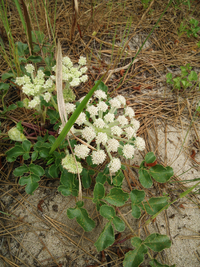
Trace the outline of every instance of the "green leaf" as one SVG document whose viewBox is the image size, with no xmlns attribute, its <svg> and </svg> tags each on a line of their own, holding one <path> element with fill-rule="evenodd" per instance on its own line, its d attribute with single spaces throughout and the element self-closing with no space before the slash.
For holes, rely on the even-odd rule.
<svg viewBox="0 0 200 267">
<path fill-rule="evenodd" d="M 17 48 L 18 54 L 18 56 L 24 56 L 26 53 L 28 49 L 28 45 L 21 42 L 17 42 L 15 43 Z"/>
<path fill-rule="evenodd" d="M 105 183 L 107 178 L 106 179 L 106 175 L 103 174 L 105 173 L 99 172 L 96 178 L 96 183 L 99 183 L 104 184 Z"/>
<path fill-rule="evenodd" d="M 180 81 L 181 83 L 181 78 L 179 77 L 177 77 L 173 79 L 174 84 L 175 88 L 180 89 L 181 88 Z"/>
<path fill-rule="evenodd" d="M 95 84 L 95 85 L 85 97 L 83 100 L 76 109 L 73 113 L 72 115 L 64 127 L 62 131 L 51 148 L 50 153 L 51 155 L 58 146 L 59 148 L 59 146 L 70 130 L 73 125 L 84 108 L 89 100 L 100 83 L 104 76 Z"/>
<path fill-rule="evenodd" d="M 7 157 L 7 161 L 12 162 L 13 161 L 19 156 L 24 154 L 24 150 L 21 145 L 14 145 L 16 146 L 12 148 L 6 152 Z M 11 161 L 10 160 L 10 159 L 14 159 Z"/>
<path fill-rule="evenodd" d="M 39 153 L 40 157 L 45 158 L 47 158 L 49 155 L 50 148 L 42 147 L 41 147 L 39 151 Z"/>
<path fill-rule="evenodd" d="M 38 43 L 39 42 L 41 44 L 44 42 L 45 36 L 43 32 L 39 31 L 33 31 L 35 32 L 31 31 L 32 39 L 32 40 L 34 43 Z"/>
<path fill-rule="evenodd" d="M 168 166 L 166 168 L 161 165 L 158 165 L 158 164 L 154 166 L 149 169 L 150 174 L 156 181 L 160 183 L 164 183 L 166 182 L 174 175 L 173 168 L 172 168 Z"/>
<path fill-rule="evenodd" d="M 70 196 L 72 192 L 71 189 L 63 185 L 60 185 L 58 188 L 58 192 L 62 192 L 60 193 L 65 196 Z"/>
<path fill-rule="evenodd" d="M 131 239 L 131 243 L 134 247 L 138 248 L 142 245 L 143 241 L 138 237 L 136 237 L 138 236 L 134 237 Z"/>
<path fill-rule="evenodd" d="M 113 184 L 116 186 L 121 186 L 122 182 L 123 182 L 124 176 L 123 172 L 120 170 L 114 175 L 116 176 L 112 177 L 113 181 Z"/>
<path fill-rule="evenodd" d="M 0 90 L 8 90 L 10 85 L 11 84 L 5 83 L 0 83 Z"/>
<path fill-rule="evenodd" d="M 58 121 L 60 117 L 59 118 L 59 113 L 55 110 L 48 109 L 47 111 L 47 115 L 48 115 L 50 119 L 50 123 L 53 124 L 54 124 Z"/>
<path fill-rule="evenodd" d="M 87 212 L 84 208 L 80 208 L 76 207 L 78 208 L 69 208 L 67 211 L 67 215 L 70 219 L 75 218 L 76 218 L 77 223 L 87 232 L 92 230 L 95 226 L 95 222 L 89 217 Z"/>
<path fill-rule="evenodd" d="M 17 107 L 17 105 L 13 104 L 12 104 L 7 107 L 7 111 L 15 110 Z"/>
<path fill-rule="evenodd" d="M 124 221 L 117 216 L 114 216 L 113 220 L 112 221 L 114 225 L 116 230 L 120 232 L 123 232 L 125 229 L 125 225 Z"/>
<path fill-rule="evenodd" d="M 154 259 L 149 262 L 150 266 L 155 267 L 175 267 L 175 263 L 173 266 L 165 265 L 164 263 L 164 265 L 160 263 L 155 259 Z"/>
<path fill-rule="evenodd" d="M 32 61 L 30 62 L 37 63 L 42 62 L 42 57 L 38 56 L 31 56 L 29 57 L 28 57 L 27 61 Z"/>
<path fill-rule="evenodd" d="M 156 157 L 153 152 L 148 152 L 150 153 L 147 153 L 145 157 L 145 161 L 147 164 L 152 163 L 154 163 L 156 159 Z"/>
<path fill-rule="evenodd" d="M 27 165 L 24 164 L 24 165 L 17 168 L 13 171 L 14 176 L 21 176 L 25 173 L 29 171 L 29 167 L 28 169 Z"/>
<path fill-rule="evenodd" d="M 26 185 L 25 190 L 27 194 L 31 194 L 32 195 L 33 193 L 38 187 L 39 186 L 38 181 L 40 181 L 40 177 L 34 174 L 30 174 L 29 176 L 25 177 L 21 177 L 19 181 L 19 184 L 22 186 Z"/>
<path fill-rule="evenodd" d="M 104 205 L 100 207 L 100 212 L 101 216 L 102 216 L 107 219 L 109 220 L 113 219 L 113 218 L 115 215 L 115 211 L 113 207 L 112 206 Z"/>
<path fill-rule="evenodd" d="M 140 203 L 144 200 L 145 196 L 145 191 L 141 190 L 140 190 L 135 189 L 131 191 L 130 196 L 131 200 L 133 204 L 138 204 Z"/>
<path fill-rule="evenodd" d="M 28 160 L 30 157 L 29 153 L 27 152 L 26 151 L 23 155 L 23 159 L 26 160 Z"/>
<path fill-rule="evenodd" d="M 96 183 L 94 188 L 93 195 L 94 196 L 93 199 L 93 203 L 95 203 L 99 201 L 100 199 L 104 198 L 105 194 L 105 190 L 103 185 L 100 183 Z"/>
<path fill-rule="evenodd" d="M 146 246 L 142 244 L 142 245 L 135 249 L 136 250 L 130 251 L 127 253 L 126 254 L 123 262 L 123 266 L 126 267 L 138 267 L 144 260 L 144 254 L 146 254 L 148 250 L 147 250 Z"/>
<path fill-rule="evenodd" d="M 181 73 L 183 77 L 187 75 L 188 75 L 187 68 L 185 66 L 181 66 L 180 69 L 181 69 Z"/>
<path fill-rule="evenodd" d="M 110 192 L 104 199 L 109 203 L 115 206 L 123 206 L 128 199 L 129 198 L 129 194 L 124 192 L 122 189 L 118 188 L 112 188 L 110 191 Z"/>
<path fill-rule="evenodd" d="M 168 198 L 166 197 L 154 197 L 148 200 L 150 201 L 147 202 L 143 202 L 143 205 L 141 204 L 138 205 L 149 214 L 152 215 L 156 214 L 158 212 L 167 205 L 168 205 Z"/>
<path fill-rule="evenodd" d="M 40 176 L 44 175 L 44 173 L 45 173 L 43 168 L 41 166 L 37 165 L 36 165 L 32 163 L 32 164 L 29 165 L 29 170 L 35 174 L 35 175 Z"/>
<path fill-rule="evenodd" d="M 7 79 L 15 77 L 15 75 L 11 72 L 6 73 L 2 74 L 1 78 L 3 81 Z"/>
<path fill-rule="evenodd" d="M 88 189 L 90 187 L 91 183 L 91 178 L 89 174 L 89 171 L 84 168 L 81 174 L 82 178 L 82 183 L 84 188 Z"/>
<path fill-rule="evenodd" d="M 166 248 L 169 248 L 171 245 L 171 241 L 168 236 L 164 235 L 161 235 L 157 233 L 154 233 L 150 235 L 144 240 L 144 244 L 154 251 L 157 252 L 159 252 Z"/>
<path fill-rule="evenodd" d="M 54 178 L 58 178 L 59 173 L 58 172 L 58 167 L 54 164 L 52 165 L 51 165 L 48 172 L 51 177 Z"/>
<path fill-rule="evenodd" d="M 169 72 L 166 76 L 167 80 L 167 84 L 168 83 L 172 84 L 172 74 L 170 73 Z"/>
<path fill-rule="evenodd" d="M 94 245 L 95 245 L 98 251 L 102 251 L 107 248 L 113 244 L 115 240 L 114 231 L 112 226 L 110 222 L 108 222 L 105 226 L 97 241 L 96 241 Z"/>
<path fill-rule="evenodd" d="M 56 139 L 55 138 L 53 135 L 50 135 L 48 138 L 49 141 L 52 145 L 54 143 Z"/>
<path fill-rule="evenodd" d="M 26 140 L 24 142 L 23 140 L 22 146 L 24 150 L 24 151 L 29 152 L 32 145 L 30 141 Z"/>
<path fill-rule="evenodd" d="M 131 204 L 133 205 L 131 205 L 132 209 L 132 216 L 137 219 L 139 219 L 141 215 L 141 213 L 140 208 L 136 205 Z"/>
<path fill-rule="evenodd" d="M 141 183 L 143 187 L 148 188 L 150 188 L 152 186 L 153 182 L 147 170 L 143 169 L 139 169 L 139 177 L 140 183 Z"/>
<path fill-rule="evenodd" d="M 36 151 L 34 151 L 31 156 L 32 161 L 35 161 L 36 160 L 38 156 L 38 152 Z"/>
<path fill-rule="evenodd" d="M 108 90 L 108 87 L 101 81 L 96 90 L 101 90 L 105 92 L 106 94 Z M 99 81 L 95 81 L 95 85 L 97 82 Z"/>
<path fill-rule="evenodd" d="M 196 72 L 195 71 L 191 71 L 191 72 L 188 76 L 188 80 L 191 81 L 197 81 L 198 80 L 198 76 Z"/>
</svg>

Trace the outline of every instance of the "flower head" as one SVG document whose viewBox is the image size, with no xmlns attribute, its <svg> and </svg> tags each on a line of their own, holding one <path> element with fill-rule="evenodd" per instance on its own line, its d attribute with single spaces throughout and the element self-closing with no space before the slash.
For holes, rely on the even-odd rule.
<svg viewBox="0 0 200 267">
<path fill-rule="evenodd" d="M 121 165 L 121 161 L 117 158 L 113 158 L 108 165 L 109 169 L 111 173 L 111 174 L 115 174 L 119 169 L 120 171 Z"/>
<path fill-rule="evenodd" d="M 97 164 L 97 165 L 101 164 L 105 161 L 106 157 L 106 155 L 104 151 L 105 150 L 99 150 L 97 151 L 93 151 L 92 156 L 92 160 L 93 164 Z"/>
<path fill-rule="evenodd" d="M 123 150 L 123 154 L 126 159 L 132 159 L 134 155 L 135 149 L 133 145 L 127 144 L 125 146 L 124 144 Z"/>
<path fill-rule="evenodd" d="M 111 106 L 111 108 L 117 108 L 117 109 L 121 107 L 121 103 L 120 102 L 117 98 L 117 97 L 114 98 L 109 101 L 109 102 Z"/>
<path fill-rule="evenodd" d="M 82 131 L 82 137 L 87 140 L 88 144 L 89 143 L 96 137 L 96 134 L 93 128 L 91 127 L 85 127 Z"/>
<path fill-rule="evenodd" d="M 145 143 L 144 139 L 140 137 L 136 137 L 135 143 L 134 143 L 136 148 L 140 151 L 143 151 L 145 148 Z"/>
<path fill-rule="evenodd" d="M 109 139 L 107 142 L 107 148 L 108 152 L 117 152 L 118 151 L 119 143 L 116 139 L 112 138 L 114 139 Z"/>
<path fill-rule="evenodd" d="M 81 125 L 86 121 L 86 117 L 85 113 L 81 112 L 75 123 L 76 123 L 80 126 Z"/>
<path fill-rule="evenodd" d="M 26 71 L 31 74 L 34 72 L 35 68 L 32 64 L 27 64 L 25 67 Z"/>
<path fill-rule="evenodd" d="M 86 65 L 86 58 L 82 56 L 80 56 L 79 62 L 78 60 L 79 65 L 84 66 L 82 65 Z"/>
<path fill-rule="evenodd" d="M 11 128 L 8 132 L 8 135 L 11 140 L 15 141 L 22 142 L 28 139 L 24 136 L 24 134 L 19 131 L 16 127 Z"/>
<path fill-rule="evenodd" d="M 75 105 L 70 103 L 66 103 L 65 105 L 66 113 L 69 114 L 74 112 L 76 106 Z"/>
<path fill-rule="evenodd" d="M 81 173 L 83 168 L 82 167 L 81 163 L 77 161 L 75 162 L 73 155 L 66 155 L 66 157 L 62 159 L 62 163 L 63 167 L 69 171 L 71 173 L 77 174 L 78 173 L 80 174 Z M 77 169 L 78 166 L 78 171 Z"/>
<path fill-rule="evenodd" d="M 135 115 L 134 110 L 130 107 L 126 107 L 125 110 L 125 115 L 128 116 L 130 117 L 128 118 L 133 118 Z"/>
<path fill-rule="evenodd" d="M 90 150 L 87 146 L 83 144 L 78 144 L 80 145 L 75 145 L 75 147 L 74 152 L 77 157 L 84 159 L 87 157 L 90 151 Z"/>
<path fill-rule="evenodd" d="M 108 139 L 108 137 L 106 133 L 99 132 L 96 138 L 96 144 L 101 144 L 101 142 L 104 146 L 105 145 Z"/>
<path fill-rule="evenodd" d="M 86 110 L 90 113 L 90 116 L 94 116 L 98 115 L 98 108 L 92 105 L 91 105 L 89 106 L 88 106 Z"/>
<path fill-rule="evenodd" d="M 107 96 L 105 92 L 101 90 L 98 90 L 94 92 L 94 97 L 98 98 L 99 100 L 103 99 L 107 99 Z"/>
<path fill-rule="evenodd" d="M 114 135 L 120 136 L 122 133 L 123 132 L 121 128 L 117 126 L 115 126 L 111 128 L 111 134 Z"/>
<path fill-rule="evenodd" d="M 106 125 L 104 121 L 102 120 L 104 119 L 99 118 L 94 121 L 94 126 L 98 127 L 96 128 L 101 128 L 101 129 L 105 127 Z"/>
</svg>

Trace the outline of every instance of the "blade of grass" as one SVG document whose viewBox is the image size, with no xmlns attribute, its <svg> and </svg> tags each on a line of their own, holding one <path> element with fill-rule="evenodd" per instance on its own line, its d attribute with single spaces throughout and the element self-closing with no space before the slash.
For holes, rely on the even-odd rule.
<svg viewBox="0 0 200 267">
<path fill-rule="evenodd" d="M 94 86 L 90 91 L 85 97 L 78 107 L 76 109 L 65 126 L 60 134 L 53 145 L 50 151 L 50 154 L 52 154 L 55 150 L 61 143 L 63 141 L 67 134 L 68 133 L 75 122 L 79 115 L 82 111 L 91 97 L 98 86 L 102 80 L 105 75 L 103 75 Z"/>
</svg>

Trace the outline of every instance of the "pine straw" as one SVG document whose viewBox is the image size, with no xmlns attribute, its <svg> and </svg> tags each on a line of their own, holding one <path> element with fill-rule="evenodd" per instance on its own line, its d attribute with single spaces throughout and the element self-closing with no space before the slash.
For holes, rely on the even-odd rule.
<svg viewBox="0 0 200 267">
<path fill-rule="evenodd" d="M 76 27 L 74 37 L 70 39 L 73 11 L 71 5 L 62 1 L 58 1 L 56 23 L 56 38 L 60 39 L 63 50 L 63 55 L 68 55 L 76 62 L 80 55 L 87 55 L 89 63 L 89 82 L 75 90 L 78 98 L 90 90 L 96 80 L 108 69 L 113 71 L 113 75 L 105 78 L 106 84 L 111 95 L 124 94 L 136 112 L 136 118 L 140 121 L 141 126 L 138 134 L 144 137 L 147 145 L 146 152 L 153 151 L 159 156 L 159 145 L 156 131 L 158 122 L 166 129 L 170 125 L 177 128 L 190 127 L 190 122 L 195 111 L 195 101 L 199 99 L 199 91 L 176 92 L 170 91 L 166 84 L 166 73 L 175 71 L 173 66 L 178 70 L 180 66 L 190 63 L 192 67 L 199 67 L 200 57 L 199 49 L 196 45 L 197 41 L 194 37 L 188 38 L 185 33 L 178 39 L 177 31 L 183 19 L 188 17 L 192 11 L 188 11 L 186 6 L 182 5 L 180 10 L 176 10 L 171 6 L 162 19 L 159 26 L 148 40 L 148 44 L 137 57 L 137 61 L 130 69 L 124 78 L 122 73 L 114 71 L 129 64 L 149 32 L 158 19 L 165 7 L 165 1 L 154 1 L 151 8 L 154 10 L 153 15 L 143 9 L 140 1 L 126 1 L 124 6 L 115 1 L 107 8 L 107 1 L 101 2 L 92 8 L 91 1 L 80 2 L 78 22 L 81 30 L 82 40 Z M 41 229 L 27 223 L 25 218 L 15 216 L 15 211 L 18 206 L 25 209 L 34 216 L 36 222 L 41 222 L 47 226 L 46 231 L 51 227 L 55 229 L 55 233 L 64 247 L 69 240 L 79 250 L 86 254 L 99 266 L 106 266 L 107 263 L 103 263 L 94 256 L 93 251 L 86 250 L 84 244 L 80 246 L 80 240 L 89 242 L 93 245 L 94 241 L 84 235 L 84 233 L 71 228 L 59 221 L 59 217 L 63 211 L 59 213 L 56 220 L 38 212 L 35 206 L 30 203 L 24 189 L 19 186 L 17 179 L 12 176 L 13 169 L 22 163 L 22 160 L 12 164 L 6 162 L 4 153 L 11 145 L 8 140 L 1 138 L 1 169 L 0 192 L 1 190 L 0 210 L 11 215 L 2 214 L 0 220 L 0 235 L 1 241 L 0 248 L 2 252 L 0 256 L 5 266 L 28 266 L 20 256 L 20 248 L 27 249 L 23 245 L 23 241 L 29 231 L 38 236 L 38 241 L 47 252 L 49 257 L 39 262 L 37 256 L 27 251 L 36 266 L 59 266 L 59 259 L 54 256 L 38 235 L 38 231 L 44 231 L 44 227 Z M 1 128 L 4 134 L 19 121 L 34 123 L 35 119 L 30 111 L 23 109 L 18 109 L 8 113 L 6 119 L 2 120 Z M 21 24 L 16 10 L 12 1 L 7 1 L 10 9 L 10 21 L 12 25 L 12 34 L 15 40 L 26 43 L 26 38 L 21 28 Z M 39 29 L 49 38 L 48 42 L 53 42 L 47 21 L 44 17 L 44 8 L 41 1 L 36 1 L 36 7 L 39 25 Z M 128 166 L 125 175 L 130 191 L 132 181 L 138 189 L 143 189 L 139 182 L 136 174 L 133 170 L 132 166 Z M 23 98 L 19 90 L 11 89 L 5 99 L 6 106 Z M 119 266 L 124 257 L 123 246 L 119 246 L 121 257 L 110 249 L 106 250 L 115 266 Z M 196 5 L 191 17 L 199 18 L 200 4 L 198 0 L 192 5 Z M 144 226 L 146 216 L 139 222 L 138 235 L 143 228 L 148 234 L 148 228 Z M 33 30 L 38 30 L 30 4 L 30 13 Z M 44 177 L 40 183 L 40 187 L 53 189 L 57 188 L 47 186 L 48 179 Z M 195 140 L 199 140 L 198 132 L 195 128 L 199 123 L 199 116 L 193 125 L 195 132 Z M 2 61 L 0 70 L 2 74 L 9 70 L 6 63 Z M 2 30 L 1 36 L 8 52 L 9 50 L 6 35 Z M 186 190 L 182 183 L 175 184 L 177 190 Z M 165 210 L 165 218 L 169 236 L 170 235 L 167 212 Z M 49 3 L 49 9 L 54 10 L 54 0 Z M 133 17 L 130 29 L 127 21 L 128 17 Z M 162 192 L 162 185 L 154 184 L 155 188 Z M 74 256 L 70 263 L 71 267 L 78 258 Z M 195 195 L 190 195 L 194 202 L 199 202 Z M 145 191 L 149 196 L 154 195 L 150 189 Z M 171 196 L 170 186 L 166 183 L 165 188 L 169 188 L 168 192 Z M 53 25 L 53 11 L 49 15 Z M 166 166 L 167 161 L 167 154 L 164 162 L 159 162 Z M 196 167 L 199 168 L 195 159 L 191 159 Z M 157 92 L 162 85 L 162 94 Z M 116 31 L 115 43 L 112 42 Z M 74 236 L 79 236 L 79 242 Z M 13 252 L 17 247 L 18 253 Z M 181 180 L 175 176 L 174 180 Z M 149 134 L 154 132 L 154 137 Z M 27 209 L 27 204 L 32 206 Z M 197 142 L 197 150 L 200 143 Z M 122 81 L 119 88 L 118 87 L 120 81 Z M 26 132 L 30 130 L 25 127 Z M 128 39 L 132 43 L 127 43 Z M 129 232 L 127 236 L 131 237 Z"/>
</svg>

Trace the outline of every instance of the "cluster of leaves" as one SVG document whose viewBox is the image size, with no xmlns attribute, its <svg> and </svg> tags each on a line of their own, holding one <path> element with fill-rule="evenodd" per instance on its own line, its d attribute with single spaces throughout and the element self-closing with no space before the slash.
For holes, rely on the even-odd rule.
<svg viewBox="0 0 200 267">
<path fill-rule="evenodd" d="M 198 26 L 199 22 L 198 20 L 192 18 L 190 21 L 190 25 L 185 25 L 184 21 L 183 23 L 182 21 L 178 30 L 178 32 L 179 38 L 183 33 L 187 33 L 187 35 L 190 39 L 191 36 L 194 36 L 196 39 L 198 36 L 198 34 L 196 34 L 200 31 L 200 27 Z"/>
<path fill-rule="evenodd" d="M 198 86 L 198 76 L 196 72 L 192 70 L 192 68 L 189 63 L 185 65 L 187 66 L 182 66 L 180 67 L 181 71 L 181 76 L 180 76 L 173 78 L 171 73 L 169 73 L 166 75 L 167 81 L 167 83 L 173 85 L 174 88 L 179 90 L 181 89 L 185 90 L 190 87 L 193 86 Z M 200 87 L 200 82 L 199 84 L 199 89 Z"/>
</svg>

